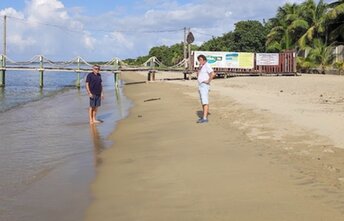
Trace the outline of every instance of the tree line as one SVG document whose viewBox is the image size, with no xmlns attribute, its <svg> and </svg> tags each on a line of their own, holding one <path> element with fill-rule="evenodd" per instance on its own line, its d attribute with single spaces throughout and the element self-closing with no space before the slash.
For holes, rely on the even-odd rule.
<svg viewBox="0 0 344 221">
<path fill-rule="evenodd" d="M 215 51 L 259 52 L 280 52 L 293 50 L 297 52 L 297 58 L 298 68 L 302 70 L 306 70 L 310 68 L 319 67 L 323 70 L 328 66 L 344 69 L 344 62 L 334 62 L 334 47 L 344 43 L 344 0 L 335 1 L 329 4 L 321 0 L 317 3 L 313 0 L 307 0 L 301 3 L 287 3 L 279 7 L 274 17 L 262 22 L 253 20 L 236 22 L 234 30 L 217 37 L 213 37 L 208 41 L 204 42 L 201 46 L 191 45 L 192 50 Z M 158 46 L 151 48 L 147 56 L 142 56 L 135 59 L 127 59 L 126 63 L 140 65 L 150 57 L 155 56 L 164 64 L 168 66 L 174 65 L 183 60 L 183 42 L 168 46 Z"/>
</svg>

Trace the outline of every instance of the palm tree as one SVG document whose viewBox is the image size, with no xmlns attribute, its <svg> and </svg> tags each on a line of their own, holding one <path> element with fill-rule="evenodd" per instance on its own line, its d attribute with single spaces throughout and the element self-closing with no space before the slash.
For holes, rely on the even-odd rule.
<svg viewBox="0 0 344 221">
<path fill-rule="evenodd" d="M 330 33 L 330 40 L 333 41 L 340 41 L 340 38 L 343 42 L 344 40 L 344 0 L 340 0 L 332 3 L 328 5 L 329 7 L 328 14 L 327 12 L 326 18 L 328 21 Z"/>
<path fill-rule="evenodd" d="M 301 37 L 298 41 L 298 43 L 301 49 L 304 49 L 312 43 L 314 38 L 323 38 L 325 35 L 326 17 L 325 15 L 327 11 L 327 4 L 322 1 L 324 0 L 320 0 L 318 4 L 315 3 L 314 0 L 308 0 L 302 4 L 301 7 L 303 16 L 307 21 L 309 25 L 308 29 L 306 31 Z"/>
<path fill-rule="evenodd" d="M 329 8 L 330 6 L 331 10 L 329 10 L 328 14 L 329 18 L 334 19 L 338 18 L 336 17 L 343 14 L 344 12 L 344 0 L 340 0 L 329 4 Z"/>
<path fill-rule="evenodd" d="M 267 51 L 280 51 L 284 49 L 290 49 L 295 48 L 295 44 L 298 34 L 299 36 L 300 30 L 308 29 L 308 22 L 301 17 L 301 11 L 299 5 L 295 4 L 286 3 L 284 6 L 279 8 L 276 17 L 270 20 L 271 26 L 273 27 L 268 35 L 266 44 L 267 48 Z"/>
<path fill-rule="evenodd" d="M 312 67 L 313 66 L 315 65 L 321 68 L 323 74 L 325 71 L 325 67 L 332 64 L 334 57 L 333 51 L 334 47 L 332 45 L 328 46 L 320 39 L 314 39 L 313 42 L 312 48 L 309 49 L 309 53 L 305 61 L 310 63 Z"/>
</svg>

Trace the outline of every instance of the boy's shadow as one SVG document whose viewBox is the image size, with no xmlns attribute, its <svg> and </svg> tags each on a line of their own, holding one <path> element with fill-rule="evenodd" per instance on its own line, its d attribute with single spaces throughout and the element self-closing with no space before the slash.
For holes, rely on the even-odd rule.
<svg viewBox="0 0 344 221">
<path fill-rule="evenodd" d="M 198 118 L 203 118 L 203 111 L 196 111 L 196 114 Z"/>
<path fill-rule="evenodd" d="M 196 111 L 196 114 L 198 118 L 203 118 L 203 111 Z M 212 114 L 209 112 L 208 115 L 209 116 Z"/>
</svg>

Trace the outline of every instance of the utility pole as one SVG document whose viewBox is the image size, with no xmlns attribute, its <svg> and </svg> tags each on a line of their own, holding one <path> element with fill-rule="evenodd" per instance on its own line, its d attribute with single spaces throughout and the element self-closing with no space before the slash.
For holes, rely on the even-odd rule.
<svg viewBox="0 0 344 221">
<path fill-rule="evenodd" d="M 7 26 L 7 17 L 5 14 L 3 22 L 3 55 L 1 55 L 0 63 L 1 61 L 0 68 L 1 68 L 0 73 L 0 87 L 4 87 L 5 86 L 5 82 L 6 64 L 6 49 L 7 47 L 6 42 L 7 32 L 6 34 Z"/>
<path fill-rule="evenodd" d="M 184 42 L 183 46 L 184 56 L 185 66 L 185 70 L 187 67 L 187 61 L 186 63 L 187 59 L 187 41 L 186 43 L 187 39 L 187 29 L 188 28 L 184 27 L 184 40 L 183 44 Z"/>
<path fill-rule="evenodd" d="M 4 27 L 3 34 L 3 55 L 6 56 L 7 52 L 7 44 L 6 40 L 7 36 L 7 17 L 5 14 L 4 18 L 3 29 Z"/>
<path fill-rule="evenodd" d="M 188 69 L 191 70 L 191 43 L 188 43 Z M 191 29 L 189 26 L 188 31 L 188 36 L 191 31 Z"/>
</svg>

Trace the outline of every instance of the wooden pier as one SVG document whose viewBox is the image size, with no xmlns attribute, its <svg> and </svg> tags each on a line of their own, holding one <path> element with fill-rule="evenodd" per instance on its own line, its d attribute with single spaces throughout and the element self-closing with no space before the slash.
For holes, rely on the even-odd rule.
<svg viewBox="0 0 344 221">
<path fill-rule="evenodd" d="M 34 56 L 31 60 L 23 62 L 15 62 L 4 55 L 0 55 L 0 87 L 4 87 L 6 82 L 6 71 L 37 71 L 39 74 L 39 85 L 42 89 L 44 86 L 44 72 L 70 72 L 77 73 L 76 87 L 80 89 L 80 74 L 92 72 L 93 64 L 86 61 L 81 57 L 77 57 L 67 62 L 55 62 L 48 59 L 41 55 Z M 176 72 L 184 74 L 184 79 L 191 79 L 193 73 L 197 72 L 198 68 L 194 66 L 194 53 L 189 59 L 184 59 L 179 63 L 171 67 L 164 66 L 156 57 L 151 57 L 141 65 L 137 66 L 131 66 L 117 58 L 115 58 L 104 64 L 100 65 L 102 72 L 108 72 L 114 74 L 114 83 L 115 87 L 118 87 L 120 73 L 127 72 L 147 72 L 147 81 L 155 81 L 155 76 L 158 71 L 169 72 Z M 254 67 L 250 69 L 238 68 L 214 68 L 214 70 L 218 76 L 223 76 L 224 78 L 238 76 L 264 76 L 297 75 L 296 70 L 296 61 L 294 52 L 287 52 L 285 53 L 280 53 L 278 63 L 275 65 L 257 65 L 255 60 L 254 63 Z"/>
<path fill-rule="evenodd" d="M 54 62 L 41 56 L 37 56 L 33 57 L 30 61 L 22 62 L 16 62 L 7 58 L 6 56 L 2 55 L 0 57 L 0 87 L 5 87 L 6 83 L 6 71 L 35 71 L 39 73 L 39 85 L 42 89 L 44 86 L 44 72 L 70 72 L 77 73 L 76 87 L 79 88 L 81 87 L 80 82 L 80 73 L 88 73 L 92 72 L 93 64 L 90 63 L 79 57 L 68 62 Z M 154 56 L 145 62 L 142 66 L 131 67 L 125 63 L 121 65 L 122 61 L 120 59 L 116 58 L 100 66 L 102 72 L 106 72 L 113 73 L 114 79 L 115 87 L 118 87 L 119 78 L 119 74 L 123 72 L 129 72 L 146 71 L 149 77 L 148 80 L 152 80 L 153 78 L 150 74 L 154 73 L 159 70 L 160 71 L 164 71 L 183 72 L 184 69 L 176 66 L 174 67 L 159 67 L 159 62 Z"/>
</svg>

